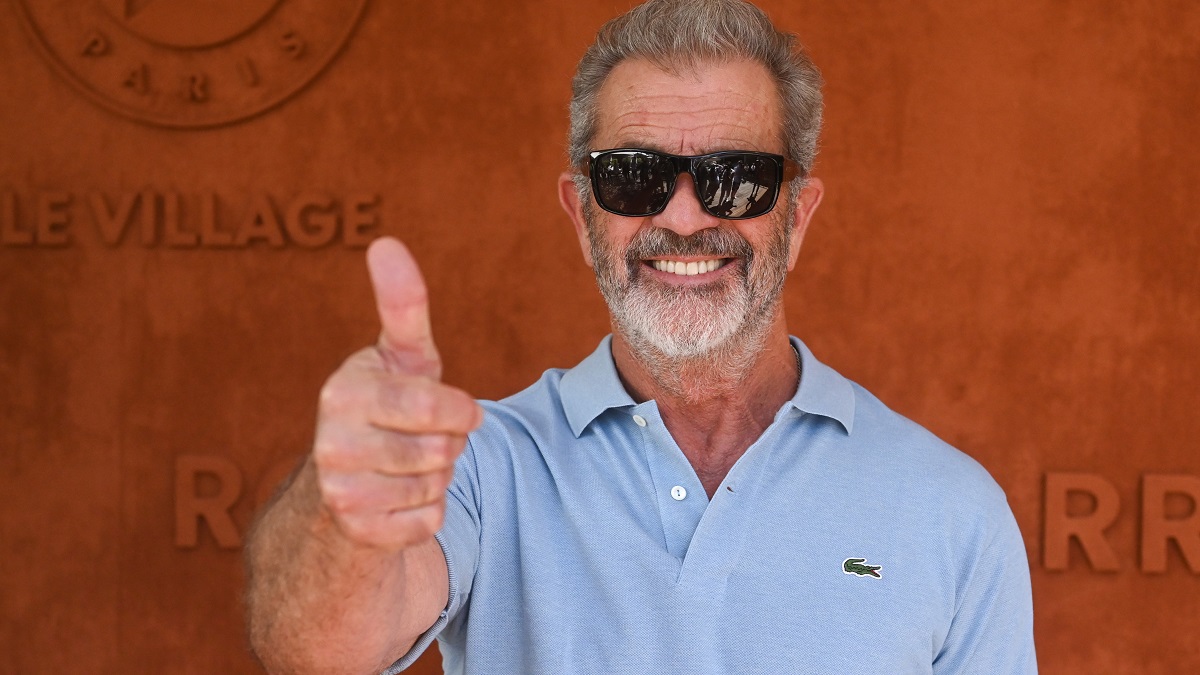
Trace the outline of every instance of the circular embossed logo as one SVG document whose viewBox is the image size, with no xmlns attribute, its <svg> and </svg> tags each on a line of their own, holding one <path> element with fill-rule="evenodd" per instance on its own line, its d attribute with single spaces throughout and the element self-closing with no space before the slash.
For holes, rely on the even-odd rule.
<svg viewBox="0 0 1200 675">
<path fill-rule="evenodd" d="M 26 26 L 47 58 L 66 79 L 102 106 L 138 121 L 165 127 L 198 128 L 227 124 L 258 114 L 284 101 L 312 81 L 337 54 L 361 18 L 367 0 L 17 0 Z"/>
</svg>

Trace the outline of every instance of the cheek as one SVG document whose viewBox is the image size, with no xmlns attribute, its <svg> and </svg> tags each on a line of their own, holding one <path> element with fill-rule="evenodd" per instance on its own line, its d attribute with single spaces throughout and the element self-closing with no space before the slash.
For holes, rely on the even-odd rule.
<svg viewBox="0 0 1200 675">
<path fill-rule="evenodd" d="M 761 228 L 751 232 L 742 232 L 743 236 L 754 237 L 749 239 L 758 261 L 757 267 L 761 269 L 783 267 L 790 271 L 794 264 L 796 249 L 793 240 L 793 230 L 788 225 L 789 220 L 782 214 L 771 214 L 767 216 L 771 221 L 762 224 Z"/>
<path fill-rule="evenodd" d="M 765 257 L 773 254 L 778 246 L 780 236 L 781 220 L 772 213 L 753 221 L 730 221 L 736 223 L 738 234 L 745 239 L 758 257 Z"/>
<path fill-rule="evenodd" d="M 597 238 L 597 245 L 598 253 L 602 252 L 607 257 L 622 261 L 639 227 L 637 219 L 625 218 L 602 212 L 592 219 L 592 236 Z"/>
</svg>

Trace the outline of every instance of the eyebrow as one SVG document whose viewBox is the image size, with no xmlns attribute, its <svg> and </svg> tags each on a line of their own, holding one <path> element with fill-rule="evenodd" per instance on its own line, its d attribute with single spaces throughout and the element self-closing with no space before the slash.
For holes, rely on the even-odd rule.
<svg viewBox="0 0 1200 675">
<path fill-rule="evenodd" d="M 629 136 L 620 136 L 615 148 L 638 148 L 652 150 L 665 153 L 672 153 L 672 151 L 664 146 L 648 138 L 633 135 Z"/>
</svg>

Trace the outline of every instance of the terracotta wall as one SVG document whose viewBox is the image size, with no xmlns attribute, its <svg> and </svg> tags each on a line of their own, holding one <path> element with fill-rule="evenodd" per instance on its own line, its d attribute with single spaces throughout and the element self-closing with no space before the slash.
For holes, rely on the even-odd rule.
<svg viewBox="0 0 1200 675">
<path fill-rule="evenodd" d="M 555 199 L 571 71 L 592 33 L 628 2 L 317 0 L 197 3 L 9 0 L 0 4 L 0 667 L 4 673 L 256 673 L 242 634 L 240 543 L 256 504 L 311 440 L 317 387 L 343 357 L 373 339 L 377 327 L 362 260 L 362 241 L 387 232 L 404 238 L 419 256 L 432 289 L 435 329 L 451 381 L 482 397 L 501 397 L 531 383 L 544 368 L 574 364 L 607 332 L 606 314 Z M 1200 232 L 1196 180 L 1200 157 L 1200 6 L 1190 0 L 989 2 L 762 0 L 778 23 L 801 34 L 827 78 L 827 125 L 817 170 L 829 189 L 786 295 L 791 326 L 826 361 L 981 461 L 1005 487 L 1024 532 L 1033 572 L 1040 658 L 1044 673 L 1200 672 L 1200 414 Z"/>
</svg>

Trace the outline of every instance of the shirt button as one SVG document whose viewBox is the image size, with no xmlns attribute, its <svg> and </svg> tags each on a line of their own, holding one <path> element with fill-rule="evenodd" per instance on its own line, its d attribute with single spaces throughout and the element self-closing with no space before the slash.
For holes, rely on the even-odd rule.
<svg viewBox="0 0 1200 675">
<path fill-rule="evenodd" d="M 644 417 L 635 414 L 632 418 L 637 425 L 641 427 L 647 427 L 647 422 Z"/>
<path fill-rule="evenodd" d="M 681 486 L 676 485 L 671 490 L 671 497 L 677 501 L 680 501 L 686 498 L 687 494 L 686 489 Z"/>
</svg>

